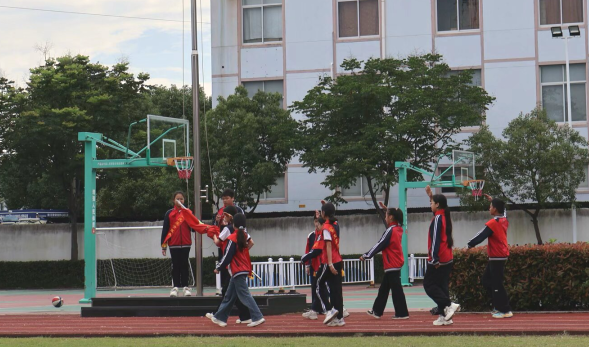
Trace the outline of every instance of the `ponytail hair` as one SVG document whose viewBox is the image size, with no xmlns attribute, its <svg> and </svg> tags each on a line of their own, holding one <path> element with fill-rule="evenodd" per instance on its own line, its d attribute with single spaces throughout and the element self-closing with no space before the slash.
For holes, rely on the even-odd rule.
<svg viewBox="0 0 589 347">
<path fill-rule="evenodd" d="M 434 202 L 439 204 L 439 209 L 443 209 L 445 217 L 446 223 L 446 233 L 448 248 L 452 248 L 453 246 L 452 227 L 452 223 L 450 210 L 448 206 L 446 197 L 442 194 L 433 195 L 432 199 Z"/>
<path fill-rule="evenodd" d="M 248 244 L 247 240 L 246 229 L 246 218 L 244 214 L 240 213 L 234 215 L 233 224 L 235 230 L 237 234 L 237 246 L 239 251 L 242 251 L 243 249 L 247 249 Z"/>
<path fill-rule="evenodd" d="M 403 224 L 404 219 L 403 218 L 403 213 L 400 208 L 388 208 L 387 213 L 394 218 L 394 220 L 402 226 Z"/>
<path fill-rule="evenodd" d="M 327 204 L 323 204 L 321 210 L 329 220 L 329 221 L 334 222 L 338 220 L 335 217 L 335 210 L 336 212 L 335 206 L 331 203 L 325 203 Z"/>
</svg>

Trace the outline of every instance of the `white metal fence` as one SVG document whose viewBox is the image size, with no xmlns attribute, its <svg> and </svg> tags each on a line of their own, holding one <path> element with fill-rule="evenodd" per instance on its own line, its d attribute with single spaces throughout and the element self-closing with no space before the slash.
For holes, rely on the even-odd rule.
<svg viewBox="0 0 589 347">
<path fill-rule="evenodd" d="M 423 279 L 426 271 L 427 265 L 427 257 L 417 257 L 412 254 L 409 257 L 409 281 L 413 283 L 415 279 Z"/>
<path fill-rule="evenodd" d="M 311 286 L 310 276 L 306 274 L 305 266 L 299 261 L 295 261 L 293 257 L 286 261 L 280 258 L 276 262 L 270 257 L 267 262 L 252 262 L 253 274 L 253 278 L 248 278 L 248 284 L 249 288 L 263 289 L 284 288 L 288 288 L 293 289 L 298 286 Z M 374 283 L 374 259 L 370 259 L 363 261 L 356 259 L 343 259 L 343 268 L 344 274 L 343 283 L 363 283 L 365 282 Z M 220 292 L 221 288 L 220 274 L 216 275 L 216 283 L 217 291 Z"/>
</svg>

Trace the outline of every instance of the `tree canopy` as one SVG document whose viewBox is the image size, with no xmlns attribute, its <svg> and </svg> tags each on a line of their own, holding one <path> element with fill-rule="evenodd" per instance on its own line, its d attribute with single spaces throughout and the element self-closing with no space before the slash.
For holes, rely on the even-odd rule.
<svg viewBox="0 0 589 347">
<path fill-rule="evenodd" d="M 318 85 L 309 91 L 302 101 L 293 103 L 292 109 L 306 117 L 300 125 L 302 150 L 301 160 L 310 172 L 327 172 L 323 184 L 335 192 L 328 200 L 338 203 L 346 202 L 340 190 L 349 188 L 361 177 L 366 178 L 371 201 L 384 223 L 384 215 L 375 198 L 382 192 L 388 204 L 390 189 L 398 180 L 398 173 L 394 166 L 396 161 L 409 161 L 415 166 L 429 169 L 432 162 L 442 154 L 447 153 L 455 144 L 453 137 L 462 127 L 482 124 L 485 112 L 494 99 L 481 88 L 472 85 L 472 71 L 450 74 L 450 67 L 442 61 L 441 55 L 428 54 L 404 58 L 370 59 L 364 63 L 355 59 L 346 60 L 341 66 L 346 72 L 334 79 L 330 77 L 321 77 Z"/>
</svg>

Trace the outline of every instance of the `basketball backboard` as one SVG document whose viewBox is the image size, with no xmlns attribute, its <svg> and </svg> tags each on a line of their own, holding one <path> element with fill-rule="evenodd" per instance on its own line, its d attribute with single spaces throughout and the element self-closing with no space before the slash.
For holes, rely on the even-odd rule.
<svg viewBox="0 0 589 347">
<path fill-rule="evenodd" d="M 147 146 L 150 159 L 155 160 L 160 159 L 164 161 L 170 158 L 179 157 L 186 157 L 190 156 L 189 138 L 189 121 L 185 119 L 166 117 L 154 115 L 147 115 Z"/>
<path fill-rule="evenodd" d="M 457 150 L 452 151 L 453 172 L 454 178 L 457 183 L 476 179 L 476 175 L 475 170 L 476 162 L 475 153 L 467 151 Z"/>
</svg>

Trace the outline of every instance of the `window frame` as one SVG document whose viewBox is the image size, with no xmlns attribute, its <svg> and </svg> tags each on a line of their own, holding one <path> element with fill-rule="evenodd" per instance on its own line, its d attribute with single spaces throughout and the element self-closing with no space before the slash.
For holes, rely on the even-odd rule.
<svg viewBox="0 0 589 347">
<path fill-rule="evenodd" d="M 248 5 L 244 5 L 242 0 L 241 1 L 241 29 L 241 44 L 244 46 L 269 45 L 281 45 L 284 43 L 284 39 L 283 34 L 279 41 L 272 41 L 264 42 L 264 7 L 276 7 L 281 6 L 281 12 L 282 30 L 284 34 L 284 1 L 282 0 L 280 4 L 264 4 L 264 0 L 261 0 L 262 4 Z M 245 38 L 244 37 L 244 10 L 252 8 L 261 8 L 261 24 L 262 38 L 262 42 L 250 42 L 248 43 L 244 42 Z"/>
<path fill-rule="evenodd" d="M 566 95 L 567 91 L 566 70 L 566 64 L 552 64 L 548 65 L 539 65 L 539 74 L 538 78 L 540 85 L 540 103 L 544 109 L 543 98 L 543 88 L 546 86 L 562 86 L 563 90 L 563 121 L 556 121 L 557 124 L 566 123 L 569 121 L 566 118 L 568 110 L 567 109 L 567 104 Z M 563 70 L 563 82 L 542 82 L 542 67 L 547 67 L 549 66 L 560 66 Z M 585 64 L 585 81 L 570 81 L 571 86 L 576 84 L 578 85 L 585 84 L 585 94 L 587 94 L 587 65 L 589 64 L 582 62 L 584 63 L 575 63 L 570 65 Z M 586 120 L 572 120 L 573 123 L 578 122 L 586 123 L 589 118 L 587 112 L 587 105 L 589 101 L 589 98 L 586 97 L 585 104 L 586 116 L 585 114 Z M 567 116 L 572 117 L 572 114 Z M 547 116 L 550 118 L 550 115 Z"/>
<path fill-rule="evenodd" d="M 336 191 L 340 191 L 341 197 L 347 201 L 357 201 L 362 200 L 362 201 L 366 200 L 366 197 L 371 198 L 370 195 L 370 190 L 369 192 L 368 188 L 366 192 L 363 191 L 363 187 L 365 178 L 364 176 L 359 176 L 361 185 L 360 190 L 360 195 L 344 195 L 342 187 L 338 187 Z M 380 198 L 384 197 L 384 193 L 382 189 L 381 189 L 376 192 L 378 194 L 375 194 L 375 198 Z"/>
<path fill-rule="evenodd" d="M 544 29 L 549 28 L 554 26 L 573 25 L 584 25 L 586 20 L 585 16 L 585 12 L 584 10 L 582 14 L 583 16 L 583 20 L 582 22 L 578 22 L 564 23 L 563 20 L 563 0 L 559 0 L 560 8 L 560 23 L 550 24 L 541 24 L 541 17 L 542 19 L 540 0 L 536 0 L 536 4 L 538 7 L 538 25 L 539 27 Z M 584 8 L 586 2 L 582 0 Z"/>
<path fill-rule="evenodd" d="M 478 4 L 477 12 L 479 23 L 479 27 L 476 29 L 460 29 L 460 7 L 458 1 L 460 0 L 455 0 L 457 9 L 457 30 L 449 30 L 439 31 L 439 19 L 438 4 L 438 0 L 435 0 L 435 18 L 436 18 L 435 22 L 436 34 L 443 35 L 457 35 L 464 34 L 481 33 L 480 23 L 481 25 L 481 5 L 480 0 L 477 0 Z"/>
<path fill-rule="evenodd" d="M 360 35 L 360 0 L 336 0 L 336 20 L 337 40 L 342 41 L 361 41 L 365 40 L 368 41 L 377 39 L 381 37 L 381 30 L 382 32 L 381 23 L 381 9 L 380 0 L 376 0 L 378 9 L 378 14 L 377 18 L 378 22 L 378 34 L 370 35 Z M 357 36 L 348 36 L 344 37 L 340 36 L 340 25 L 339 8 L 339 4 L 344 2 L 356 2 L 357 6 L 356 8 L 357 10 Z"/>
<path fill-rule="evenodd" d="M 261 82 L 263 86 L 263 92 L 266 92 L 265 88 L 266 82 L 275 82 L 279 81 L 282 82 L 282 94 L 281 92 L 282 98 L 282 109 L 286 109 L 285 105 L 285 101 L 284 88 L 285 87 L 284 83 L 284 79 L 276 78 L 278 79 L 259 79 L 261 80 L 252 79 L 242 80 L 241 83 L 242 86 L 247 89 L 244 84 L 244 83 L 255 82 Z M 253 98 L 254 95 L 248 95 L 249 98 Z"/>
<path fill-rule="evenodd" d="M 283 204 L 288 202 L 288 183 L 287 172 L 285 171 L 282 175 L 277 178 L 278 179 L 282 177 L 284 180 L 284 197 L 274 198 L 268 198 L 267 196 L 267 192 L 263 192 L 260 196 L 259 204 L 272 204 L 283 203 Z"/>
</svg>

